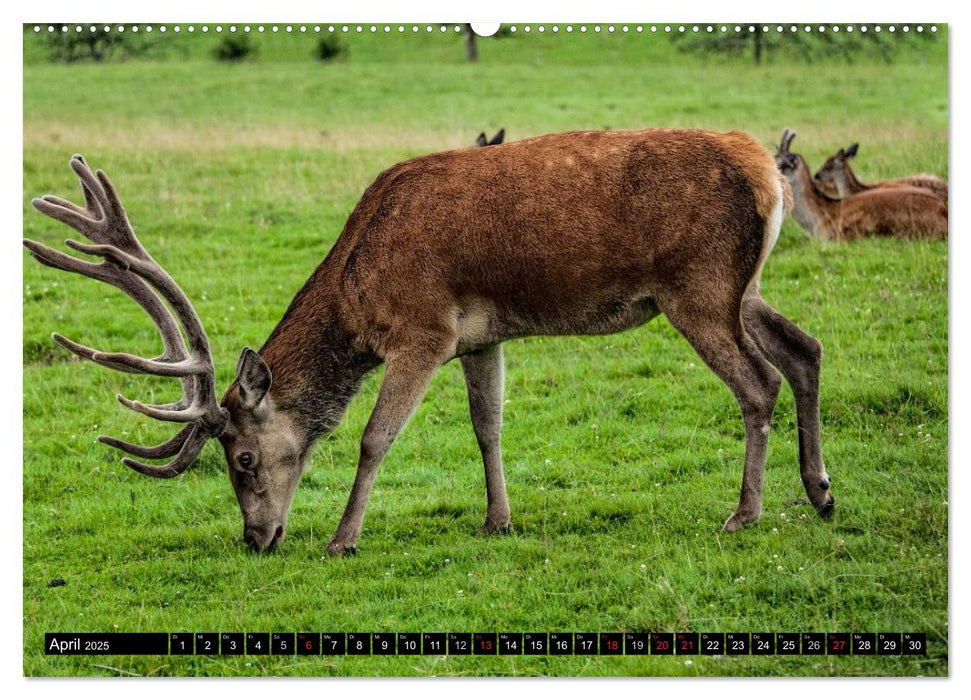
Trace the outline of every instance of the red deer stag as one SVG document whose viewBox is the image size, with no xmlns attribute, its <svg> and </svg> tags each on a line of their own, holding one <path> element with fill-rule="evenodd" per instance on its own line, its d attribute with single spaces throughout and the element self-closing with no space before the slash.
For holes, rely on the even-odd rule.
<svg viewBox="0 0 971 700">
<path fill-rule="evenodd" d="M 839 197 L 844 197 L 879 188 L 908 186 L 926 189 L 942 199 L 946 206 L 948 202 L 948 183 L 938 176 L 927 174 L 918 174 L 871 184 L 865 184 L 859 181 L 847 162 L 857 154 L 859 144 L 855 143 L 848 148 L 839 150 L 827 160 L 814 177 L 817 184 L 823 183 L 821 188 L 828 193 L 827 188 L 834 187 Z"/>
<path fill-rule="evenodd" d="M 356 478 L 328 553 L 354 552 L 378 467 L 441 365 L 459 357 L 467 383 L 472 423 L 484 462 L 487 503 L 484 533 L 505 531 L 511 523 L 500 450 L 503 397 L 503 340 L 534 335 L 608 334 L 636 327 L 663 312 L 730 389 L 740 406 L 745 428 L 745 456 L 740 502 L 722 530 L 735 531 L 759 519 L 769 426 L 783 373 L 796 398 L 801 477 L 810 502 L 825 516 L 834 505 L 821 455 L 819 431 L 820 343 L 771 308 L 761 297 L 759 279 L 789 204 L 789 189 L 766 149 L 744 132 L 650 130 L 634 132 L 578 132 L 549 135 L 487 148 L 469 148 L 416 157 L 380 173 L 353 210 L 336 244 L 295 297 L 260 352 L 243 349 L 234 381 L 218 404 L 215 397 L 212 360 L 203 326 L 183 292 L 137 241 L 114 187 L 103 172 L 93 173 L 79 155 L 69 163 L 81 181 L 85 207 L 49 195 L 32 202 L 41 212 L 82 232 L 94 245 L 68 241 L 68 247 L 103 259 L 94 265 L 29 240 L 24 243 L 41 263 L 111 283 L 134 298 L 158 325 L 165 351 L 154 360 L 93 350 L 55 334 L 54 340 L 82 357 L 114 369 L 181 378 L 185 396 L 173 405 L 152 406 L 118 397 L 125 406 L 154 418 L 188 424 L 170 442 L 149 449 L 108 437 L 100 440 L 140 458 L 175 458 L 161 466 L 124 458 L 125 465 L 153 477 L 172 478 L 188 468 L 209 438 L 219 438 L 244 521 L 244 538 L 253 550 L 265 550 L 282 540 L 295 489 L 314 441 L 335 428 L 365 374 L 383 362 L 386 370 L 376 403 L 362 437 Z M 188 345 L 184 347 L 177 325 L 185 329 Z"/>
<path fill-rule="evenodd" d="M 947 235 L 947 208 L 941 199 L 927 190 L 910 187 L 885 188 L 870 190 L 839 199 L 827 196 L 818 188 L 803 157 L 788 150 L 796 134 L 785 129 L 775 158 L 778 167 L 790 182 L 794 201 L 793 213 L 798 222 L 815 237 L 838 242 L 845 242 L 870 237 L 946 239 Z"/>
</svg>

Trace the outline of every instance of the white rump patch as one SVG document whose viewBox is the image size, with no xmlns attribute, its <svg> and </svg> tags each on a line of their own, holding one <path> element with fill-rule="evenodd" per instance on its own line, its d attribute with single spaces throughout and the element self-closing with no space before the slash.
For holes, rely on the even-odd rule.
<svg viewBox="0 0 971 700">
<path fill-rule="evenodd" d="M 784 195 L 783 186 L 780 181 L 779 186 L 778 198 L 765 225 L 763 236 L 763 243 L 757 267 L 747 290 L 757 289 L 765 262 L 772 251 L 779 238 L 783 217 Z"/>
</svg>

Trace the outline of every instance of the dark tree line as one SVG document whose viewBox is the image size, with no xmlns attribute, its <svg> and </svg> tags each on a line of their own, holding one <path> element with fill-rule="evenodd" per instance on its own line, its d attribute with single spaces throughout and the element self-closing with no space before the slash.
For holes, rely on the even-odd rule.
<svg viewBox="0 0 971 700">
<path fill-rule="evenodd" d="M 940 35 L 925 27 L 923 32 L 917 32 L 915 26 L 905 33 L 899 25 L 892 33 L 886 25 L 876 32 L 876 25 L 869 25 L 865 32 L 856 27 L 849 33 L 844 26 L 835 32 L 830 25 L 822 33 L 818 29 L 819 25 L 809 25 L 810 31 L 804 29 L 808 25 L 739 25 L 740 31 L 735 32 L 735 25 L 728 26 L 726 32 L 720 31 L 722 25 L 713 25 L 713 32 L 706 32 L 707 26 L 699 32 L 689 31 L 672 33 L 672 39 L 682 51 L 706 55 L 749 56 L 754 63 L 760 64 L 767 55 L 784 55 L 808 62 L 829 59 L 851 61 L 858 57 L 874 57 L 890 62 L 904 47 L 906 42 L 919 42 L 924 45 L 939 39 Z"/>
</svg>

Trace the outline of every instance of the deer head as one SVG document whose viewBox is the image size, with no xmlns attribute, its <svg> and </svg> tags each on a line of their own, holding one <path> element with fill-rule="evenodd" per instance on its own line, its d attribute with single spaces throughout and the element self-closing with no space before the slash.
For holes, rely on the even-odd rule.
<svg viewBox="0 0 971 700">
<path fill-rule="evenodd" d="M 830 184 L 835 184 L 844 172 L 847 165 L 847 161 L 855 156 L 858 149 L 858 143 L 855 143 L 845 149 L 841 149 L 827 159 L 823 165 L 814 176 L 815 181 Z"/>
<path fill-rule="evenodd" d="M 783 131 L 780 143 L 775 155 L 776 165 L 783 174 L 787 176 L 798 169 L 799 161 L 799 156 L 790 151 L 790 146 L 797 133 L 787 128 Z"/>
<path fill-rule="evenodd" d="M 208 440 L 217 437 L 223 445 L 231 479 L 244 519 L 244 539 L 254 550 L 267 550 L 284 537 L 287 515 L 307 451 L 305 436 L 286 411 L 276 410 L 270 391 L 273 377 L 258 353 L 244 348 L 237 367 L 237 377 L 220 404 L 216 399 L 213 362 L 205 330 L 191 303 L 178 285 L 148 253 L 136 237 L 113 184 L 101 170 L 93 173 L 81 155 L 73 156 L 69 165 L 79 178 L 85 206 L 49 195 L 31 202 L 38 211 L 77 230 L 94 244 L 66 240 L 68 248 L 103 259 L 97 264 L 68 255 L 32 240 L 23 241 L 35 259 L 50 267 L 87 276 L 115 286 L 138 303 L 158 327 L 164 350 L 158 357 L 148 359 L 124 353 L 102 352 L 53 333 L 54 341 L 79 356 L 118 371 L 179 378 L 183 394 L 177 402 L 163 405 L 148 405 L 117 395 L 118 400 L 127 408 L 159 420 L 186 424 L 170 441 L 151 447 L 137 445 L 102 435 L 97 440 L 142 459 L 173 459 L 164 465 L 152 465 L 126 456 L 121 462 L 142 474 L 157 478 L 171 478 L 182 474 L 194 461 Z"/>
</svg>

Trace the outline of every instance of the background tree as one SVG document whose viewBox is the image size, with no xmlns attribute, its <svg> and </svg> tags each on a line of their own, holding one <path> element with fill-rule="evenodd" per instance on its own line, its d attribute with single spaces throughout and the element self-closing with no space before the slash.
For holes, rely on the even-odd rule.
<svg viewBox="0 0 971 700">
<path fill-rule="evenodd" d="M 466 57 L 469 62 L 476 62 L 478 59 L 478 55 L 476 41 L 476 34 L 473 29 L 471 24 L 464 24 L 464 30 L 466 41 Z"/>
</svg>

